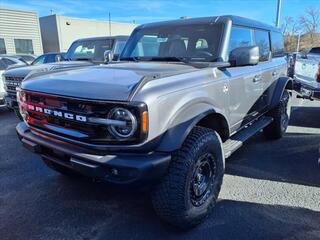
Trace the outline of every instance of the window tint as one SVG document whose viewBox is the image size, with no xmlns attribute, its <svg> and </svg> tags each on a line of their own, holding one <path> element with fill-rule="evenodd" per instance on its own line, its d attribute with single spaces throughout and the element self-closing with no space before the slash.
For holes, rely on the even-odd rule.
<svg viewBox="0 0 320 240">
<path fill-rule="evenodd" d="M 116 55 L 120 55 L 125 46 L 126 42 L 127 41 L 117 41 L 115 46 L 114 53 Z"/>
<path fill-rule="evenodd" d="M 272 52 L 273 57 L 281 57 L 285 55 L 284 50 L 284 44 L 283 35 L 279 32 L 272 32 L 271 34 Z"/>
<path fill-rule="evenodd" d="M 228 53 L 229 53 L 234 49 L 240 47 L 254 46 L 253 35 L 253 30 L 248 28 L 234 27 L 232 27 L 229 44 Z"/>
<path fill-rule="evenodd" d="M 8 67 L 7 66 L 3 61 L 3 59 L 0 59 L 0 70 L 4 70 Z"/>
<path fill-rule="evenodd" d="M 320 47 L 314 47 L 316 48 L 312 48 L 309 53 L 316 54 L 320 54 Z"/>
<path fill-rule="evenodd" d="M 7 58 L 4 58 L 2 59 L 5 64 L 9 66 L 10 65 L 16 64 L 17 63 Z"/>
<path fill-rule="evenodd" d="M 33 61 L 32 64 L 32 65 L 36 65 L 43 64 L 45 60 L 45 55 L 41 55 L 43 56 L 40 56 Z"/>
<path fill-rule="evenodd" d="M 68 51 L 67 55 L 67 59 L 76 60 L 90 60 L 99 62 L 103 62 L 104 60 L 104 52 L 107 50 L 111 50 L 113 45 L 113 40 L 106 39 L 103 39 L 99 40 L 91 40 L 77 41 L 72 44 Z"/>
<path fill-rule="evenodd" d="M 45 63 L 51 63 L 56 62 L 56 58 L 57 54 L 50 54 L 46 56 L 46 58 Z"/>
<path fill-rule="evenodd" d="M 4 54 L 8 53 L 6 52 L 6 48 L 5 43 L 3 38 L 0 38 L 0 54 Z"/>
<path fill-rule="evenodd" d="M 20 54 L 18 53 L 30 54 L 34 54 L 33 46 L 32 41 L 33 40 L 27 39 L 14 39 L 15 46 L 16 52 L 16 53 Z"/>
<path fill-rule="evenodd" d="M 269 33 L 266 31 L 256 30 L 255 33 L 255 42 L 258 47 L 259 47 L 260 61 L 268 61 L 269 59 L 270 50 L 270 46 Z"/>
</svg>

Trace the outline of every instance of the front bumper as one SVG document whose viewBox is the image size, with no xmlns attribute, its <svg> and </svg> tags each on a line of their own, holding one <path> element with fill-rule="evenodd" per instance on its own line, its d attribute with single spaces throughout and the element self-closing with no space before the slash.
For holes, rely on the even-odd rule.
<svg viewBox="0 0 320 240">
<path fill-rule="evenodd" d="M 157 153 L 155 152 L 148 154 L 129 153 L 125 154 L 99 155 L 99 153 L 68 143 L 60 141 L 30 130 L 26 124 L 24 122 L 17 124 L 16 131 L 24 147 L 37 154 L 41 155 L 42 158 L 49 166 L 51 162 L 65 167 L 87 176 L 100 179 L 111 183 L 125 185 L 143 185 L 153 183 L 160 179 L 167 171 L 171 158 L 170 154 Z"/>
<path fill-rule="evenodd" d="M 4 98 L 5 103 L 8 108 L 14 109 L 18 109 L 18 103 L 16 99 L 17 98 L 10 95 L 6 95 Z"/>
<path fill-rule="evenodd" d="M 6 107 L 5 96 L 5 94 L 1 93 L 0 94 L 0 108 L 5 107 Z"/>
</svg>

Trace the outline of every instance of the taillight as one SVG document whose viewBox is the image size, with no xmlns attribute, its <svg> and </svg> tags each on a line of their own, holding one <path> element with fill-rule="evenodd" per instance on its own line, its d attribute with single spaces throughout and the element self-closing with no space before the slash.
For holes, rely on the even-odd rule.
<svg viewBox="0 0 320 240">
<path fill-rule="evenodd" d="M 316 74 L 316 80 L 319 84 L 320 82 L 320 63 L 318 66 L 318 70 Z"/>
</svg>

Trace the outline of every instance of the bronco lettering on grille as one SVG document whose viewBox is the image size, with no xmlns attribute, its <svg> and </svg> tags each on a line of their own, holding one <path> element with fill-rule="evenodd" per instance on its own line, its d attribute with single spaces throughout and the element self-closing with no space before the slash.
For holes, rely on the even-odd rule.
<svg viewBox="0 0 320 240">
<path fill-rule="evenodd" d="M 87 122 L 87 117 L 82 115 L 77 115 L 72 113 L 64 112 L 56 110 L 48 109 L 50 108 L 45 108 L 37 106 L 31 105 L 32 104 L 27 104 L 27 110 L 29 110 L 44 114 L 49 115 L 56 117 L 65 118 L 63 119 L 73 120 L 81 122 Z"/>
</svg>

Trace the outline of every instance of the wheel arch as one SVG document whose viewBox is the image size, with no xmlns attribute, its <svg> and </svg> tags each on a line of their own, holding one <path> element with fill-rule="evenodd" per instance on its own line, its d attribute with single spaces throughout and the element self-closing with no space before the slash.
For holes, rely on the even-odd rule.
<svg viewBox="0 0 320 240">
<path fill-rule="evenodd" d="M 157 151 L 171 152 L 176 150 L 180 148 L 187 137 L 191 131 L 195 126 L 199 126 L 209 128 L 217 132 L 223 142 L 228 139 L 230 134 L 229 125 L 226 117 L 221 113 L 213 109 L 210 109 L 200 114 L 185 122 L 167 130 L 163 136 L 159 145 Z"/>
<path fill-rule="evenodd" d="M 286 90 L 284 89 L 293 90 L 293 81 L 291 78 L 287 77 L 280 77 L 277 82 L 275 87 L 273 95 L 271 100 L 270 109 L 272 109 L 276 107 L 279 103 L 283 94 L 283 92 Z"/>
</svg>

